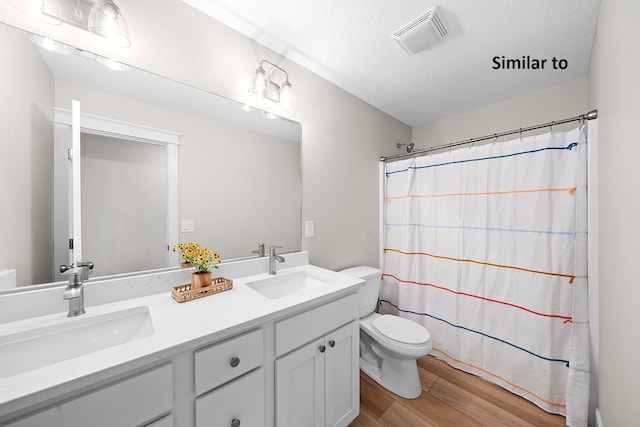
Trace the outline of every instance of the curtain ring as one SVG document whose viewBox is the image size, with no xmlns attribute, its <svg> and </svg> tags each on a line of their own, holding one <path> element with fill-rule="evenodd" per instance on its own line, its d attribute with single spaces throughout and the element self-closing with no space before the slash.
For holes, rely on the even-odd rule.
<svg viewBox="0 0 640 427">
<path fill-rule="evenodd" d="M 450 143 L 449 146 L 449 155 L 451 153 L 452 149 L 452 147 L 453 143 Z"/>
<path fill-rule="evenodd" d="M 553 133 L 554 129 L 553 129 L 555 125 L 555 121 L 552 121 L 550 125 L 550 133 Z"/>
<path fill-rule="evenodd" d="M 474 139 L 472 138 L 470 138 L 469 145 L 470 143 L 469 149 L 473 148 L 474 143 Z"/>
<path fill-rule="evenodd" d="M 520 140 L 522 140 L 522 134 L 523 130 L 521 127 L 519 130 Z"/>
<path fill-rule="evenodd" d="M 498 138 L 496 133 L 495 132 L 493 136 L 494 136 L 493 146 L 494 145 L 497 143 L 497 138 Z"/>
</svg>

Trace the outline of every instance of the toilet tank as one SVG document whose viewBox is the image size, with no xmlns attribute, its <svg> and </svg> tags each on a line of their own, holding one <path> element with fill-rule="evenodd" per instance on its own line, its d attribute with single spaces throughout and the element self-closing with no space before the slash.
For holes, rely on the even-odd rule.
<svg viewBox="0 0 640 427">
<path fill-rule="evenodd" d="M 373 267 L 365 266 L 359 266 L 355 267 L 349 268 L 340 271 L 340 273 L 359 278 L 364 280 L 366 282 L 359 287 L 358 292 L 360 307 L 360 318 L 364 317 L 374 312 L 375 310 L 379 295 L 381 270 Z"/>
</svg>

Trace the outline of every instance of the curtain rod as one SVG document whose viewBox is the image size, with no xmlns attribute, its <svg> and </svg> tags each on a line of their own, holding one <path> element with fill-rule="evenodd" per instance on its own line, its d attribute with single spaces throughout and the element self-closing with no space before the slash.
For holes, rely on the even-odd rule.
<svg viewBox="0 0 640 427">
<path fill-rule="evenodd" d="M 556 125 L 578 121 L 586 121 L 598 118 L 598 110 L 592 110 L 587 113 L 574 117 L 533 126 L 516 129 L 509 131 L 498 133 L 477 138 L 472 138 L 450 143 L 418 150 L 409 153 L 405 153 L 389 156 L 384 156 L 380 157 L 380 161 L 383 162 L 406 158 L 418 155 L 424 155 L 440 149 L 450 149 L 462 145 L 469 144 L 490 139 L 496 139 L 500 137 L 515 134 L 521 134 L 530 131 L 547 127 L 552 127 Z"/>
</svg>

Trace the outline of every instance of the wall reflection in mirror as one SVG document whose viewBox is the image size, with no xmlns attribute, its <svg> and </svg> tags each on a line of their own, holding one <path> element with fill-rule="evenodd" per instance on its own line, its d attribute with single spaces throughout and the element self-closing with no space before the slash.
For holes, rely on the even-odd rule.
<svg viewBox="0 0 640 427">
<path fill-rule="evenodd" d="M 251 256 L 259 243 L 282 246 L 282 252 L 300 250 L 300 124 L 283 119 L 269 119 L 266 114 L 213 94 L 134 68 L 116 72 L 104 65 L 118 66 L 87 52 L 58 47 L 52 52 L 38 46 L 21 30 L 0 24 L 0 47 L 4 55 L 0 76 L 0 91 L 4 98 L 0 115 L 0 194 L 1 198 L 0 289 L 12 286 L 12 269 L 18 286 L 63 280 L 57 273 L 61 257 L 54 258 L 54 247 L 66 247 L 65 230 L 58 229 L 61 215 L 67 215 L 67 206 L 58 187 L 54 192 L 54 175 L 60 172 L 59 158 L 66 156 L 54 142 L 58 125 L 54 125 L 55 109 L 70 110 L 72 100 L 80 101 L 81 113 L 179 134 L 178 163 L 178 221 L 167 224 L 166 188 L 172 185 L 162 146 L 105 135 L 99 136 L 82 134 L 82 194 L 83 257 L 96 263 L 94 277 L 174 266 L 167 253 L 178 242 L 195 241 L 221 253 L 224 260 Z M 168 229 L 176 230 L 177 241 L 170 241 Z"/>
</svg>

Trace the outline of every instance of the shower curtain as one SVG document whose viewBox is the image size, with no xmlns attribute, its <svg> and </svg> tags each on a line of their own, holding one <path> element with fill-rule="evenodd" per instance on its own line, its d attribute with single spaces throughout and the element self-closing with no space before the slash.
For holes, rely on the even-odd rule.
<svg viewBox="0 0 640 427">
<path fill-rule="evenodd" d="M 551 132 L 546 134 L 386 163 L 383 169 L 383 270 L 379 309 L 380 313 L 393 313 L 420 323 L 430 331 L 433 345 L 432 354 L 457 368 L 476 374 L 530 400 L 548 412 L 565 415 L 568 426 L 587 426 L 589 382 L 589 352 L 587 296 L 587 158 L 586 135 L 580 128 L 567 132 Z"/>
</svg>

